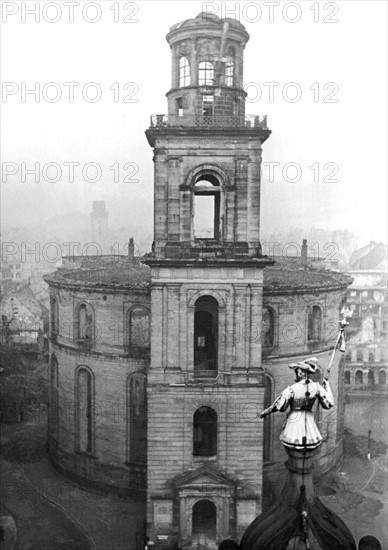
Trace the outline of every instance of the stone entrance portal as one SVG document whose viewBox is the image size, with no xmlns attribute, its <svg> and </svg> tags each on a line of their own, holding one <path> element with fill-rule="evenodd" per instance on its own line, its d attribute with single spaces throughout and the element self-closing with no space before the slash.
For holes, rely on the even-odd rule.
<svg viewBox="0 0 388 550">
<path fill-rule="evenodd" d="M 217 548 L 217 543 L 230 536 L 230 508 L 235 505 L 234 498 L 236 488 L 234 482 L 219 472 L 207 466 L 201 466 L 196 470 L 186 473 L 175 478 L 175 486 L 176 496 L 179 501 L 180 543 L 182 547 L 189 548 L 191 544 L 195 549 L 199 543 L 201 548 Z"/>
<path fill-rule="evenodd" d="M 215 542 L 217 529 L 216 528 L 217 516 L 216 505 L 208 499 L 204 499 L 195 503 L 192 510 L 192 539 L 193 543 L 203 543 Z"/>
</svg>

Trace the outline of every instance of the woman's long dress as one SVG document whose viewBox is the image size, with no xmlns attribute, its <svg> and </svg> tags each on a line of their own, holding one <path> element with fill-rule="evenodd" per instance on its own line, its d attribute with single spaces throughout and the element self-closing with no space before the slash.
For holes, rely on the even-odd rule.
<svg viewBox="0 0 388 550">
<path fill-rule="evenodd" d="M 321 406 L 325 409 L 330 409 L 334 404 L 334 400 L 329 383 L 325 380 L 322 385 L 305 378 L 286 388 L 276 400 L 271 408 L 281 412 L 285 411 L 289 406 L 290 410 L 283 428 L 280 439 L 284 446 L 294 448 L 298 450 L 311 449 L 317 448 L 322 442 L 322 437 L 315 422 L 312 410 L 313 404 L 317 398 Z"/>
</svg>

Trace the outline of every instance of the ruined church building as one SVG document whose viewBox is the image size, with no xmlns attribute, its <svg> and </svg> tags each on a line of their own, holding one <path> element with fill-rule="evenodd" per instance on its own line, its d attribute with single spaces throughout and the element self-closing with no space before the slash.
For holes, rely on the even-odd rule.
<svg viewBox="0 0 388 550">
<path fill-rule="evenodd" d="M 170 535 L 182 545 L 193 543 L 203 535 L 216 542 L 231 536 L 238 539 L 254 518 L 271 503 L 282 487 L 285 456 L 279 441 L 283 415 L 260 421 L 260 413 L 294 377 L 287 364 L 313 353 L 325 368 L 336 337 L 338 317 L 350 280 L 345 275 L 309 266 L 307 262 L 274 261 L 260 254 L 260 210 L 277 207 L 260 203 L 260 167 L 263 145 L 270 135 L 265 116 L 245 115 L 246 93 L 243 88 L 244 50 L 250 36 L 240 22 L 202 13 L 195 18 L 173 25 L 167 35 L 172 60 L 171 89 L 167 92 L 168 114 L 152 116 L 146 135 L 154 156 L 154 240 L 152 252 L 138 259 L 131 243 L 128 256 L 68 257 L 56 273 L 44 276 L 50 287 L 51 307 L 50 358 L 51 387 L 49 446 L 53 465 L 74 479 L 132 496 L 135 491 L 146 491 L 148 537 L 155 542 Z M 324 441 L 318 460 L 321 474 L 340 463 L 342 451 L 343 395 L 343 365 L 333 366 L 332 389 L 339 407 L 321 413 L 317 419 Z"/>
</svg>

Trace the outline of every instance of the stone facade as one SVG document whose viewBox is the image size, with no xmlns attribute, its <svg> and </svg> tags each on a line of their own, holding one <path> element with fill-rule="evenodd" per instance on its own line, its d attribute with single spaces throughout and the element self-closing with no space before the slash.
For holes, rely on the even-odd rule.
<svg viewBox="0 0 388 550">
<path fill-rule="evenodd" d="M 51 312 L 50 376 L 51 384 L 50 434 L 50 452 L 55 465 L 79 479 L 110 487 L 124 494 L 130 494 L 132 490 L 144 487 L 146 456 L 146 420 L 145 375 L 149 360 L 149 340 L 143 339 L 144 346 L 131 346 L 131 314 L 138 312 L 142 330 L 146 330 L 144 321 L 149 322 L 150 298 L 145 274 L 148 270 L 127 262 L 127 269 L 133 271 L 139 270 L 144 278 L 140 287 L 126 272 L 127 282 L 114 283 L 115 273 L 124 267 L 122 261 L 118 266 L 113 256 L 110 266 L 111 270 L 96 270 L 93 282 L 89 282 L 91 270 L 86 268 L 63 271 L 45 278 L 50 286 Z M 79 374 L 88 371 L 90 378 L 90 403 L 81 399 L 79 387 Z M 82 330 L 79 317 L 82 307 L 87 308 L 89 326 Z M 81 447 L 82 430 L 89 431 L 90 446 Z M 139 384 L 140 390 L 134 389 L 134 383 Z M 94 265 L 91 259 L 87 266 Z M 135 400 L 136 412 L 132 405 Z"/>
</svg>

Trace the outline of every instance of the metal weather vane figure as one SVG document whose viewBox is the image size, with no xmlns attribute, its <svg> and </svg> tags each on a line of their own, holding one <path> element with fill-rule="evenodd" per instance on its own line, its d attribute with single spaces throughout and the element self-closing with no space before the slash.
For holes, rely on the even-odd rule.
<svg viewBox="0 0 388 550">
<path fill-rule="evenodd" d="M 348 325 L 347 318 L 352 316 L 352 310 L 342 308 L 340 316 L 339 331 L 327 371 L 322 384 L 313 381 L 308 377 L 317 371 L 318 360 L 314 357 L 290 364 L 289 368 L 293 369 L 295 374 L 295 383 L 283 390 L 271 406 L 261 413 L 262 418 L 274 412 L 283 412 L 289 407 L 290 409 L 280 437 L 282 443 L 285 447 L 303 451 L 313 450 L 322 444 L 322 437 L 315 422 L 312 410 L 314 404 L 317 399 L 322 408 L 329 409 L 334 406 L 334 399 L 328 379 L 336 350 L 345 351 L 344 330 L 346 325 Z"/>
<path fill-rule="evenodd" d="M 315 422 L 312 408 L 317 398 L 323 409 L 329 409 L 334 406 L 334 400 L 328 380 L 324 380 L 322 385 L 311 380 L 308 376 L 317 372 L 317 359 L 313 357 L 303 361 L 290 364 L 289 368 L 293 369 L 295 374 L 296 379 L 295 383 L 285 389 L 269 408 L 265 409 L 261 414 L 262 418 L 276 411 L 283 412 L 289 407 L 290 409 L 280 437 L 282 444 L 286 447 L 298 450 L 312 450 L 318 447 L 322 442 L 322 437 Z"/>
</svg>

